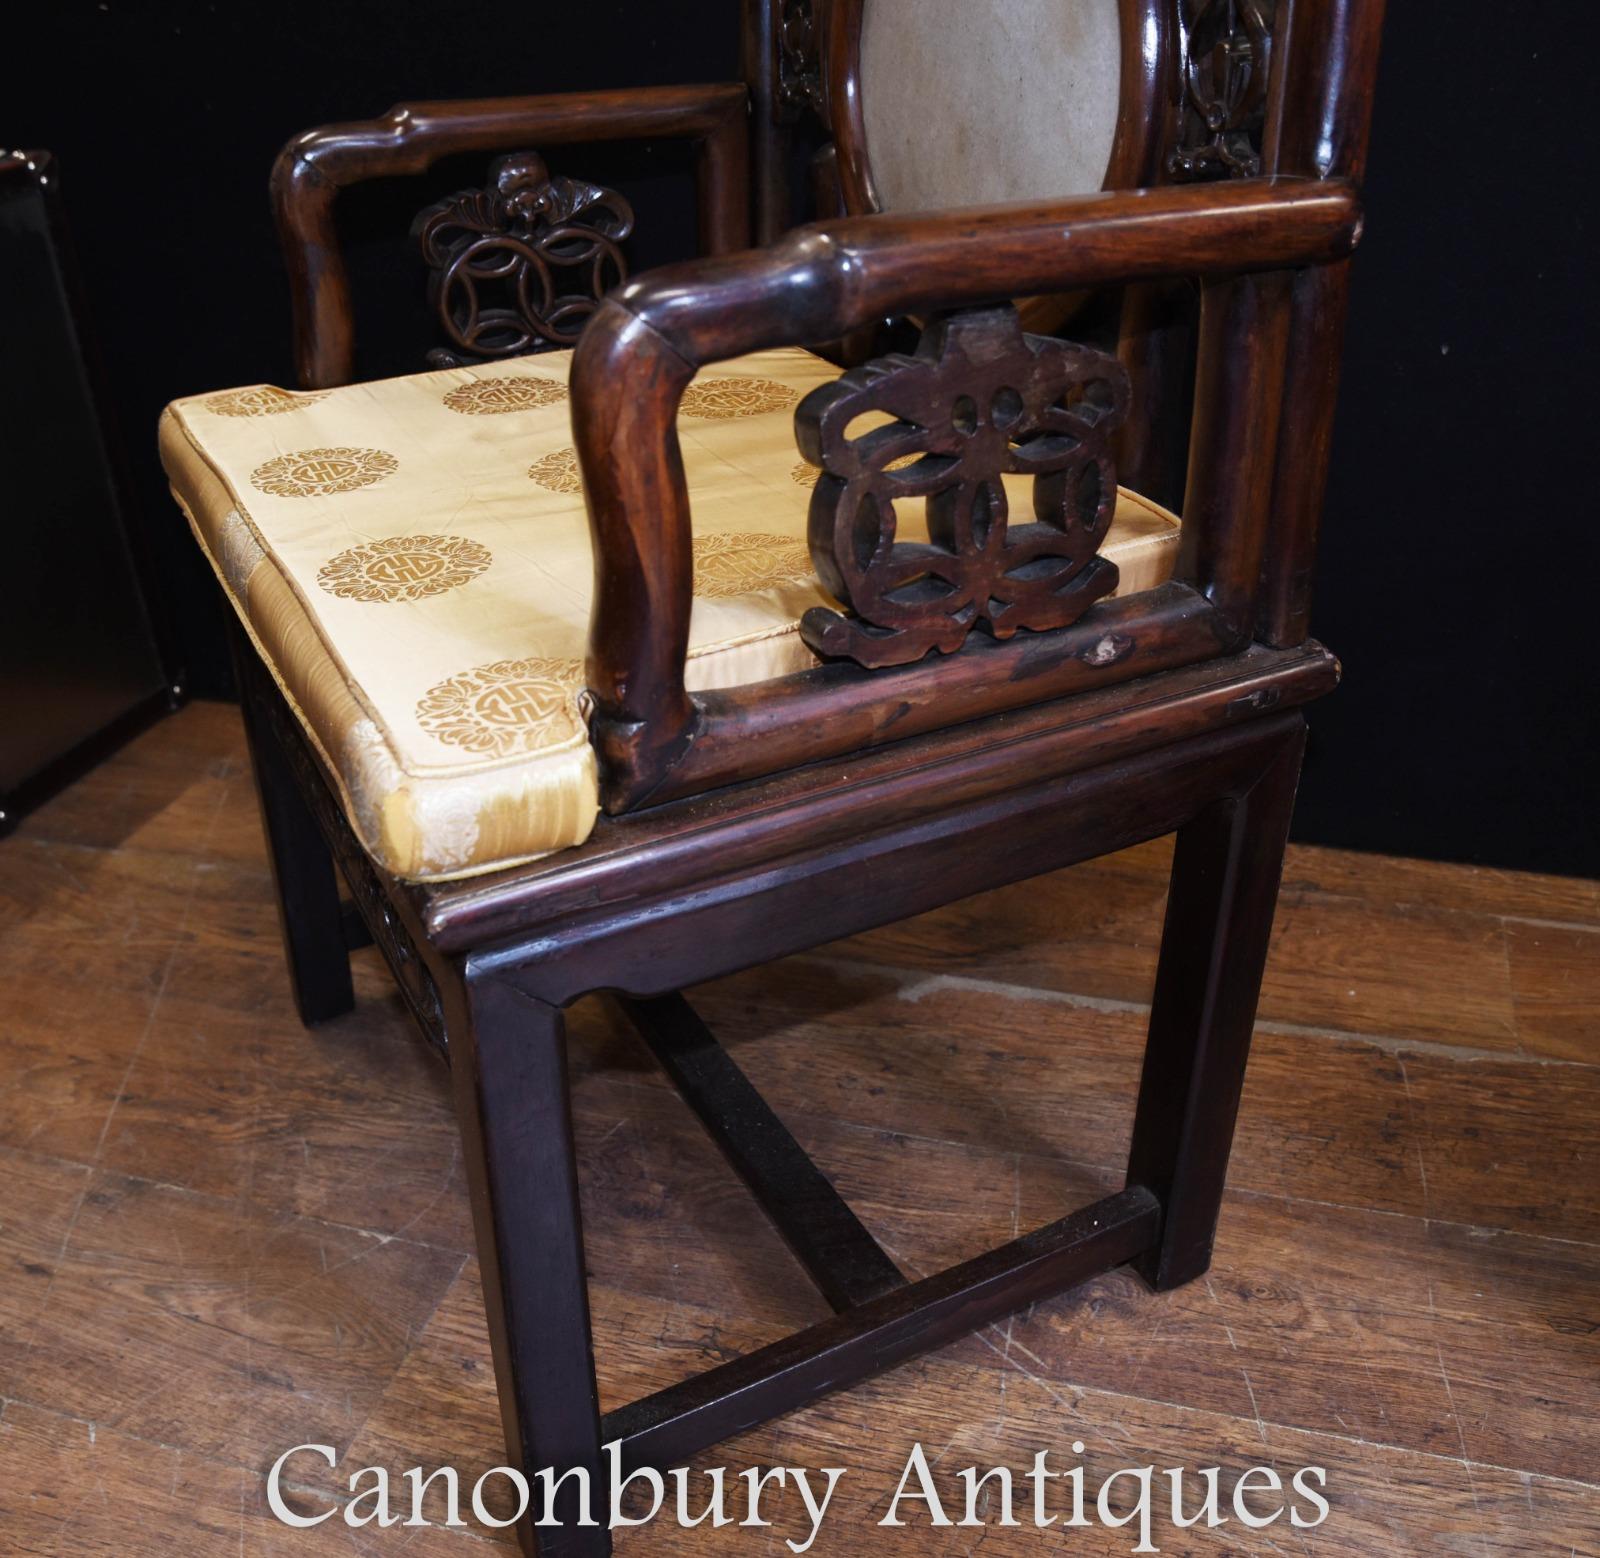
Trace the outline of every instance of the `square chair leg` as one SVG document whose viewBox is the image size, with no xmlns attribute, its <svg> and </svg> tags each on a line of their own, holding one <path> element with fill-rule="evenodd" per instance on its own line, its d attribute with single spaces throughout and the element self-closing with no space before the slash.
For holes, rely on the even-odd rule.
<svg viewBox="0 0 1600 1558">
<path fill-rule="evenodd" d="M 348 953 L 348 930 L 340 898 L 338 876 L 330 850 L 299 787 L 293 767 L 254 692 L 255 678 L 242 658 L 256 653 L 236 627 L 232 634 L 241 690 L 243 717 L 274 880 L 283 941 L 296 1008 L 306 1027 L 339 1017 L 354 1008 L 354 995 Z"/>
<path fill-rule="evenodd" d="M 1152 1190 L 1163 1207 L 1161 1242 L 1136 1265 L 1158 1291 L 1173 1288 L 1200 1276 L 1209 1266 L 1269 941 L 1303 746 L 1303 729 L 1297 727 L 1277 758 L 1246 793 L 1216 800 L 1178 831 L 1127 1180 Z"/>
<path fill-rule="evenodd" d="M 469 970 L 465 983 L 465 1020 L 451 1024 L 449 1041 L 452 1078 L 464 1147 L 507 1452 L 531 1483 L 531 1511 L 517 1531 L 525 1551 L 543 1558 L 601 1558 L 611 1552 L 607 1484 L 601 1470 L 599 1406 L 592 1347 L 578 1185 L 569 1102 L 564 1023 L 560 1010 Z M 559 1481 L 551 1512 L 556 1524 L 536 1532 L 533 1521 L 544 1509 L 543 1485 L 534 1479 L 547 1467 Z M 588 1473 L 592 1527 L 582 1526 L 578 1479 L 563 1474 L 580 1469 Z"/>
</svg>

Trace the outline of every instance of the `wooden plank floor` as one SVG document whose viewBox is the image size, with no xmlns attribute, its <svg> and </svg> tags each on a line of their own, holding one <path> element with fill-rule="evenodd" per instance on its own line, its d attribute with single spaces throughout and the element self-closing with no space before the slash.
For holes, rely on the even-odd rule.
<svg viewBox="0 0 1600 1558">
<path fill-rule="evenodd" d="M 875 1528 L 915 1440 L 948 1490 L 964 1466 L 1069 1464 L 1078 1438 L 1091 1487 L 1117 1466 L 1326 1466 L 1332 1515 L 1318 1530 L 1157 1531 L 1162 1552 L 1598 1554 L 1600 1541 L 1600 885 L 1297 848 L 1289 866 L 1214 1270 L 1188 1289 L 1158 1297 L 1120 1273 L 721 1449 L 704 1464 L 851 1467 L 812 1553 L 1019 1553 L 1068 1547 L 1060 1530 Z M 296 1500 L 316 1510 L 356 1467 L 454 1464 L 470 1477 L 502 1457 L 459 1158 L 442 1070 L 411 1036 L 371 952 L 358 955 L 359 1012 L 311 1035 L 293 1019 L 236 713 L 202 704 L 156 728 L 0 844 L 0 1551 L 9 1554 L 469 1554 L 504 1540 L 480 1529 L 286 1530 L 265 1510 L 261 1474 L 283 1448 L 307 1440 L 336 1445 L 344 1465 L 302 1480 Z M 1125 1151 L 1168 852 L 1152 845 L 705 988 L 696 1003 L 905 1270 L 921 1274 L 999 1242 L 1115 1185 Z M 574 1011 L 573 1050 L 602 1397 L 611 1406 L 820 1317 L 824 1309 L 625 1027 L 592 1001 Z M 769 1503 L 773 1528 L 691 1532 L 662 1522 L 619 1538 L 619 1553 L 786 1553 L 810 1525 L 791 1494 Z M 1072 1531 L 1071 1551 L 1126 1553 L 1130 1533 Z"/>
</svg>

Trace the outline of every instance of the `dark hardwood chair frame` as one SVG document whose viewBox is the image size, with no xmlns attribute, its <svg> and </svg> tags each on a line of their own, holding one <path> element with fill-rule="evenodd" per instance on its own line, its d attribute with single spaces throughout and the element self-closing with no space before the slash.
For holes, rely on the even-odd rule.
<svg viewBox="0 0 1600 1558">
<path fill-rule="evenodd" d="M 747 83 L 413 107 L 299 137 L 280 158 L 273 187 L 291 266 L 302 384 L 335 384 L 351 375 L 350 301 L 332 225 L 337 190 L 358 179 L 418 172 L 448 154 L 563 142 L 678 135 L 700 143 L 705 260 L 646 274 L 601 303 L 575 354 L 571 401 L 598 561 L 588 669 L 606 813 L 588 842 L 533 864 L 458 883 L 407 885 L 378 871 L 353 837 L 318 757 L 243 639 L 238 664 L 296 999 L 306 1023 L 337 1017 L 353 1003 L 347 947 L 375 938 L 423 1032 L 447 1054 L 463 1133 L 505 1431 L 513 1464 L 601 1472 L 603 1443 L 620 1440 L 625 1467 L 679 1465 L 709 1445 L 1125 1262 L 1165 1290 L 1208 1267 L 1302 750 L 1302 706 L 1336 684 L 1337 662 L 1307 634 L 1308 595 L 1375 66 L 1382 0 L 1280 0 L 1258 176 L 1179 186 L 1155 183 L 1179 117 L 1173 92 L 1192 9 L 1128 3 L 1161 18 L 1123 118 L 1155 141 L 1113 153 L 1113 168 L 1152 186 L 1054 202 L 923 215 L 858 214 L 799 229 L 757 251 L 739 252 L 751 225 L 770 239 L 781 226 L 778 174 L 796 101 L 834 109 L 828 166 L 862 166 L 849 124 L 852 3 L 826 14 L 811 67 L 782 41 L 791 0 L 747 7 Z M 1148 290 L 1202 277 L 1182 541 L 1174 578 L 1156 590 L 1095 605 L 1077 624 L 999 641 L 975 632 L 959 652 L 881 671 L 841 662 L 758 685 L 691 694 L 683 683 L 692 579 L 688 494 L 675 429 L 678 399 L 698 368 L 768 346 L 839 341 L 885 317 L 1086 288 L 1125 287 L 1123 347 L 1135 398 L 1123 469 L 1154 469 L 1146 427 L 1166 415 L 1169 307 Z M 677 993 L 689 986 L 1169 832 L 1177 845 L 1125 1189 L 930 1279 L 908 1282 Z M 834 1310 L 834 1318 L 603 1416 L 597 1410 L 562 1009 L 594 991 L 611 991 Z M 571 1480 L 555 1500 L 560 1527 L 520 1533 L 544 1554 L 609 1552 L 607 1531 L 578 1527 Z M 844 175 L 845 202 L 870 207 L 870 185 Z M 341 908 L 336 865 L 359 913 Z"/>
</svg>

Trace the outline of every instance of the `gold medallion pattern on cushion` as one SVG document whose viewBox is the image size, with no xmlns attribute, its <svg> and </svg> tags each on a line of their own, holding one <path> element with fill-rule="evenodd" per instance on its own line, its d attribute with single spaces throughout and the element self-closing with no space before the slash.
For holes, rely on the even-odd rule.
<svg viewBox="0 0 1600 1558">
<path fill-rule="evenodd" d="M 280 456 L 255 468 L 250 477 L 252 485 L 262 492 L 283 497 L 322 496 L 352 491 L 377 483 L 397 471 L 399 462 L 393 455 L 378 449 L 350 447 L 330 447 L 298 451 Z"/>
<path fill-rule="evenodd" d="M 477 667 L 436 684 L 417 702 L 417 723 L 440 741 L 473 753 L 501 757 L 554 745 L 583 732 L 575 701 L 583 686 L 583 663 L 576 659 L 527 658 L 498 661 Z"/>
<path fill-rule="evenodd" d="M 538 378 L 537 394 L 567 381 L 566 353 L 333 388 L 311 396 L 226 385 L 173 406 L 161 420 L 161 458 L 197 537 L 308 734 L 327 757 L 363 843 L 383 869 L 407 880 L 439 880 L 483 872 L 582 843 L 598 814 L 598 758 L 584 731 L 584 648 L 592 599 L 593 548 L 581 493 L 534 485 L 541 478 L 569 482 L 567 403 L 512 415 L 460 415 L 441 404 L 446 393 L 468 384 L 497 397 L 509 381 Z M 791 428 L 799 398 L 838 377 L 836 368 L 797 349 L 778 349 L 708 369 L 690 401 L 727 393 L 729 377 L 791 388 L 758 400 L 783 409 L 721 421 L 683 417 L 680 426 L 693 523 L 695 590 L 685 674 L 695 692 L 746 685 L 804 670 L 815 662 L 797 630 L 806 608 L 831 602 L 809 566 L 806 513 L 811 497 Z M 1125 494 L 1103 551 L 1120 567 L 1125 595 L 1166 579 L 1179 538 L 1178 521 Z M 232 415 L 205 404 L 227 389 L 257 404 L 295 402 L 287 414 Z M 921 500 L 907 500 L 899 519 L 905 540 L 926 538 Z M 493 554 L 483 572 L 457 583 L 479 560 L 467 542 Z M 1028 511 L 1025 489 L 1010 491 L 1013 513 Z M 376 482 L 353 491 L 339 491 L 350 478 Z M 289 496 L 263 496 L 265 482 Z"/>
<path fill-rule="evenodd" d="M 270 385 L 211 395 L 203 400 L 204 409 L 215 414 L 233 417 L 251 417 L 281 414 L 314 404 L 325 398 L 328 392 L 289 392 Z"/>
<path fill-rule="evenodd" d="M 440 594 L 466 583 L 489 567 L 493 557 L 486 547 L 465 538 L 441 535 L 395 536 L 350 548 L 326 562 L 317 575 L 318 586 L 334 596 L 368 602 L 405 602 Z"/>
<path fill-rule="evenodd" d="M 530 466 L 527 474 L 535 483 L 553 492 L 573 494 L 582 492 L 582 482 L 575 449 L 568 447 L 544 455 Z"/>
<path fill-rule="evenodd" d="M 798 402 L 800 395 L 796 389 L 775 380 L 751 377 L 726 377 L 702 380 L 691 384 L 684 392 L 680 408 L 683 415 L 708 420 L 720 420 L 748 417 L 787 409 Z"/>
<path fill-rule="evenodd" d="M 465 415 L 493 415 L 538 408 L 558 403 L 567 399 L 567 388 L 557 380 L 529 375 L 520 375 L 477 380 L 457 386 L 444 395 L 443 404 L 452 411 Z"/>
<path fill-rule="evenodd" d="M 807 544 L 780 536 L 757 533 L 706 534 L 694 538 L 694 594 L 703 598 L 735 597 L 780 585 L 809 582 L 814 574 Z"/>
<path fill-rule="evenodd" d="M 793 466 L 790 473 L 793 481 L 802 486 L 809 487 L 815 486 L 821 473 L 820 469 L 803 460 Z"/>
</svg>

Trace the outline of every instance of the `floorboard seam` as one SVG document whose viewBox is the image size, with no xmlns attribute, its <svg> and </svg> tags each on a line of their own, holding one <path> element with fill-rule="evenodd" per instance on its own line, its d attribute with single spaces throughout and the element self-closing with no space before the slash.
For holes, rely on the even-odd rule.
<svg viewBox="0 0 1600 1558">
<path fill-rule="evenodd" d="M 934 974 L 893 964 L 799 953 L 794 959 L 861 977 L 877 973 L 901 985 L 900 998 L 915 1003 L 946 990 L 951 990 L 1122 1015 L 1149 1016 L 1148 1003 L 1080 994 L 958 974 Z M 1600 1068 L 1600 1060 L 1586 1061 L 1508 1050 L 1452 1045 L 1435 1040 L 1297 1023 L 1262 1017 L 1255 1024 L 1256 1031 L 1280 1036 L 1317 1039 L 1343 1044 L 1357 1044 L 1391 1053 L 1422 1052 L 1464 1062 L 1486 1061 L 1591 1070 Z"/>
<path fill-rule="evenodd" d="M 1533 1240 L 1580 1249 L 1600 1249 L 1600 1239 L 1574 1239 L 1543 1232 L 1482 1223 L 1395 1208 L 1345 1203 L 1228 1183 L 1227 1196 L 1246 1196 L 1291 1206 L 1409 1220 L 1428 1227 L 1460 1230 L 1473 1235 Z M 922 1134 L 892 1126 L 869 1124 L 788 1106 L 779 1112 L 787 1124 L 823 1125 L 855 1134 L 891 1138 L 978 1155 L 1010 1154 L 1029 1161 L 1050 1163 L 1090 1173 L 1110 1182 L 1123 1172 L 1124 1165 L 1095 1162 L 1055 1153 L 996 1146 Z M 648 1075 L 593 1072 L 627 1089 L 649 1089 L 652 1096 L 669 1098 L 677 1096 L 668 1082 Z"/>
</svg>

